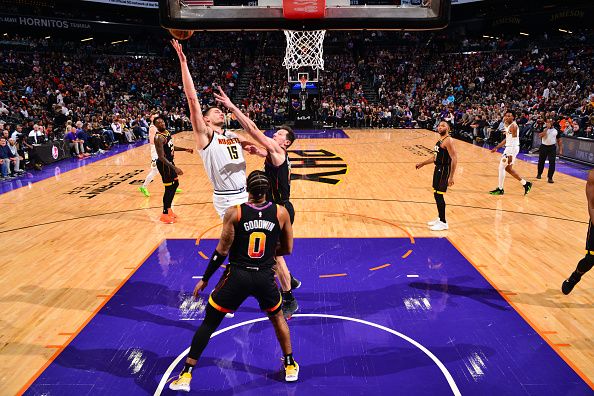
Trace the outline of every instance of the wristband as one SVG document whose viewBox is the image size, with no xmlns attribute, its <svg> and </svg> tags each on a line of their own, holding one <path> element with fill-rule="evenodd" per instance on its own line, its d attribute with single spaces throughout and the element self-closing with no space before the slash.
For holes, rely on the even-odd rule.
<svg viewBox="0 0 594 396">
<path fill-rule="evenodd" d="M 206 282 L 207 282 L 214 273 L 223 263 L 227 256 L 221 254 L 215 249 L 214 253 L 212 255 L 206 270 L 203 276 L 202 280 Z"/>
</svg>

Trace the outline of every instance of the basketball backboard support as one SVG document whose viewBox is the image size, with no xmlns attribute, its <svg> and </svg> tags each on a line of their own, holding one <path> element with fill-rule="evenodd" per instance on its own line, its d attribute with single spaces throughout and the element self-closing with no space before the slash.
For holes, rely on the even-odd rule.
<svg viewBox="0 0 594 396">
<path fill-rule="evenodd" d="M 200 30 L 253 30 L 257 31 L 270 30 L 432 30 L 445 28 L 449 21 L 451 0 L 327 0 L 323 1 L 309 0 L 285 0 L 306 14 L 310 3 L 314 5 L 323 4 L 322 17 L 314 19 L 290 19 L 283 11 L 283 0 L 159 0 L 161 25 L 166 28 L 173 29 Z"/>
</svg>

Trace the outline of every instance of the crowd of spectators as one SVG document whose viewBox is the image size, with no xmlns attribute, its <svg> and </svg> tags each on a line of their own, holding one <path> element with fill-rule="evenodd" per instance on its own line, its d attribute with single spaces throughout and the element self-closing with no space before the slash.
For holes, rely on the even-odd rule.
<svg viewBox="0 0 594 396">
<path fill-rule="evenodd" d="M 569 37 L 507 38 L 466 38 L 444 33 L 329 32 L 326 38 L 325 70 L 319 76 L 319 96 L 312 104 L 316 119 L 324 125 L 365 128 L 431 128 L 441 119 L 450 120 L 459 136 L 483 141 L 498 138 L 503 111 L 510 109 L 516 112 L 525 140 L 549 118 L 553 119 L 561 134 L 593 138 L 594 108 L 594 53 L 592 32 L 582 32 Z M 83 43 L 65 40 L 57 46 L 46 39 L 14 36 L 2 39 L 5 44 L 0 52 L 0 153 L 2 178 L 18 177 L 26 163 L 39 168 L 42 164 L 35 154 L 35 146 L 51 140 L 61 140 L 74 157 L 83 158 L 109 150 L 115 144 L 125 144 L 147 138 L 149 112 L 158 111 L 168 120 L 168 128 L 175 132 L 189 127 L 186 101 L 181 84 L 178 62 L 164 38 L 136 53 L 111 53 L 108 44 Z M 251 74 L 243 83 L 247 90 L 237 99 L 244 111 L 262 127 L 281 124 L 288 120 L 291 106 L 286 70 L 282 65 L 283 36 L 276 33 L 224 33 L 196 34 L 188 43 L 188 62 L 203 106 L 213 105 L 212 91 L 220 84 L 232 98 L 241 80 L 242 67 L 247 63 Z M 237 126 L 237 122 L 229 117 L 230 126 Z M 129 51 L 138 50 L 137 46 L 129 45 Z"/>
<path fill-rule="evenodd" d="M 27 50 L 11 47 L 0 52 L 0 131 L 16 143 L 18 156 L 12 155 L 4 149 L 0 150 L 2 165 L 2 178 L 13 178 L 22 173 L 22 164 L 12 158 L 22 158 L 38 169 L 42 166 L 35 149 L 38 145 L 58 139 L 72 155 L 81 159 L 110 149 L 116 144 L 126 144 L 147 138 L 149 113 L 157 110 L 168 122 L 168 128 L 174 132 L 190 127 L 185 97 L 182 88 L 178 62 L 165 42 L 162 56 L 115 55 L 107 53 L 95 53 L 95 47 L 86 44 L 77 46 L 71 42 L 61 51 L 43 44 L 48 40 L 27 38 Z M 241 43 L 229 43 L 223 48 L 217 44 L 211 48 L 202 47 L 187 57 L 194 74 L 196 88 L 205 106 L 213 104 L 212 92 L 218 84 L 231 93 L 235 88 L 242 62 L 242 52 L 229 50 L 241 47 Z M 16 43 L 22 42 L 22 38 L 14 37 Z"/>
</svg>

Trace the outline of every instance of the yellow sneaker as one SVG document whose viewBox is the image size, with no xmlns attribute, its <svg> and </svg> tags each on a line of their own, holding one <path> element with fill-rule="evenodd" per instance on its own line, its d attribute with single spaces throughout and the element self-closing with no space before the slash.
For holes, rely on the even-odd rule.
<svg viewBox="0 0 594 396">
<path fill-rule="evenodd" d="M 286 365 L 285 368 L 285 381 L 288 382 L 294 382 L 298 380 L 299 366 L 296 361 L 294 365 Z"/>
<path fill-rule="evenodd" d="M 179 375 L 178 379 L 177 379 L 173 381 L 169 384 L 169 389 L 176 391 L 182 391 L 189 392 L 190 390 L 190 384 L 192 377 L 191 373 L 186 372 Z"/>
</svg>

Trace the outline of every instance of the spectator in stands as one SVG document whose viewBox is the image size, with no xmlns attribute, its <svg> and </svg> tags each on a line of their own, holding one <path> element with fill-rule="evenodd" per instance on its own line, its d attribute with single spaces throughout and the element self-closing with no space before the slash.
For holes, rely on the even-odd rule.
<svg viewBox="0 0 594 396">
<path fill-rule="evenodd" d="M 66 134 L 64 140 L 68 143 L 71 153 L 74 152 L 79 159 L 83 159 L 84 157 L 89 155 L 85 152 L 83 140 L 79 139 L 77 135 L 77 131 L 75 127 L 70 127 L 70 131 Z"/>
<path fill-rule="evenodd" d="M 1 176 L 0 180 L 13 179 L 14 177 L 10 175 L 11 165 L 12 163 L 16 162 L 12 153 L 7 144 L 7 140 L 3 135 L 0 139 L 0 146 Z"/>
<path fill-rule="evenodd" d="M 40 131 L 38 126 L 34 125 L 33 129 L 29 132 L 28 136 L 29 138 L 28 140 L 30 144 L 42 144 L 45 140 L 45 134 L 41 131 Z"/>
<path fill-rule="evenodd" d="M 21 168 L 21 162 L 23 159 L 18 152 L 18 147 L 15 140 L 11 138 L 12 139 L 8 139 L 8 147 L 11 152 L 11 164 L 13 168 L 11 175 L 19 175 L 25 172 Z"/>
</svg>

